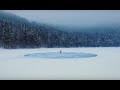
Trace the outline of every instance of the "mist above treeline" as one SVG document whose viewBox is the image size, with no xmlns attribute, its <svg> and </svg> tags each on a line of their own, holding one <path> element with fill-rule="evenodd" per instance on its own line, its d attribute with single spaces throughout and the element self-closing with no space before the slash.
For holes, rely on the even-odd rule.
<svg viewBox="0 0 120 90">
<path fill-rule="evenodd" d="M 120 29 L 119 24 L 110 24 L 106 25 L 104 24 L 88 27 L 89 26 L 83 27 L 77 27 L 70 25 L 71 26 L 57 25 L 56 23 L 56 25 L 48 23 L 43 23 L 32 21 L 27 20 L 26 18 L 20 17 L 16 15 L 2 11 L 0 11 L 0 47 L 5 48 L 10 48 L 8 49 L 17 48 L 39 48 L 44 47 L 48 48 L 61 47 L 116 47 L 120 46 Z"/>
</svg>

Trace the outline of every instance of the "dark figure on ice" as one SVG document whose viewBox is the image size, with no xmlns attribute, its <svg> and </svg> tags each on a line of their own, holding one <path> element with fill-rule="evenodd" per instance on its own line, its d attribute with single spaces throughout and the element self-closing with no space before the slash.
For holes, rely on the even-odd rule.
<svg viewBox="0 0 120 90">
<path fill-rule="evenodd" d="M 60 49 L 60 54 L 62 54 L 62 51 Z"/>
</svg>

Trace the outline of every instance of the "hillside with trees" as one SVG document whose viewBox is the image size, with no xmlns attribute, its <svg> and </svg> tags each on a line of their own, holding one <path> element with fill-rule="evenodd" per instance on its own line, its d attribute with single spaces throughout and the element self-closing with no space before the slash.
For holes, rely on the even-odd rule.
<svg viewBox="0 0 120 90">
<path fill-rule="evenodd" d="M 3 48 L 9 49 L 24 48 L 39 48 L 44 47 L 48 48 L 61 47 L 119 47 L 120 45 L 120 32 L 111 31 L 107 30 L 110 32 L 97 32 L 93 33 L 87 32 L 70 32 L 62 30 L 61 29 L 50 25 L 44 24 L 40 24 L 35 22 L 31 22 L 24 18 L 22 18 L 18 16 L 8 13 L 1 11 L 0 12 L 0 47 Z M 102 30 L 99 28 L 98 28 L 98 29 Z"/>
</svg>

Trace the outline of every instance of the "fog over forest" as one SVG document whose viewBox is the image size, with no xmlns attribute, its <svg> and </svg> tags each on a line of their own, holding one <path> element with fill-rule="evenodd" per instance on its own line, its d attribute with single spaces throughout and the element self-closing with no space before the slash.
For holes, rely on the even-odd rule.
<svg viewBox="0 0 120 90">
<path fill-rule="evenodd" d="M 15 14 L 19 16 L 24 17 L 30 21 L 33 21 L 41 23 L 52 24 L 62 28 L 65 30 L 72 31 L 90 31 L 88 32 L 94 31 L 98 31 L 96 30 L 100 31 L 99 29 L 95 29 L 99 27 L 100 28 L 109 27 L 112 28 L 120 28 L 120 10 L 6 10 L 4 11 L 9 12 Z"/>
<path fill-rule="evenodd" d="M 11 49 L 14 48 L 39 48 L 43 47 L 50 48 L 58 47 L 56 48 L 63 47 L 119 47 L 120 45 L 120 11 L 101 11 L 80 11 L 74 10 L 76 11 L 71 11 L 66 10 L 60 11 L 51 11 L 43 10 L 45 11 L 40 10 L 38 11 L 14 10 L 8 10 L 4 11 L 0 11 L 0 47 L 5 48 Z"/>
</svg>

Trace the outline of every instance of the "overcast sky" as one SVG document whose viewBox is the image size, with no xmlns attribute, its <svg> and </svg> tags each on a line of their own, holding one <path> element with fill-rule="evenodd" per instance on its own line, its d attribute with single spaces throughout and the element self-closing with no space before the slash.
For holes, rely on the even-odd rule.
<svg viewBox="0 0 120 90">
<path fill-rule="evenodd" d="M 120 10 L 4 10 L 11 13 L 13 13 L 22 17 L 24 17 L 28 19 L 29 20 L 40 22 L 46 23 L 59 25 L 72 26 L 80 26 L 82 27 L 99 25 L 100 24 L 107 24 L 120 23 Z"/>
</svg>

